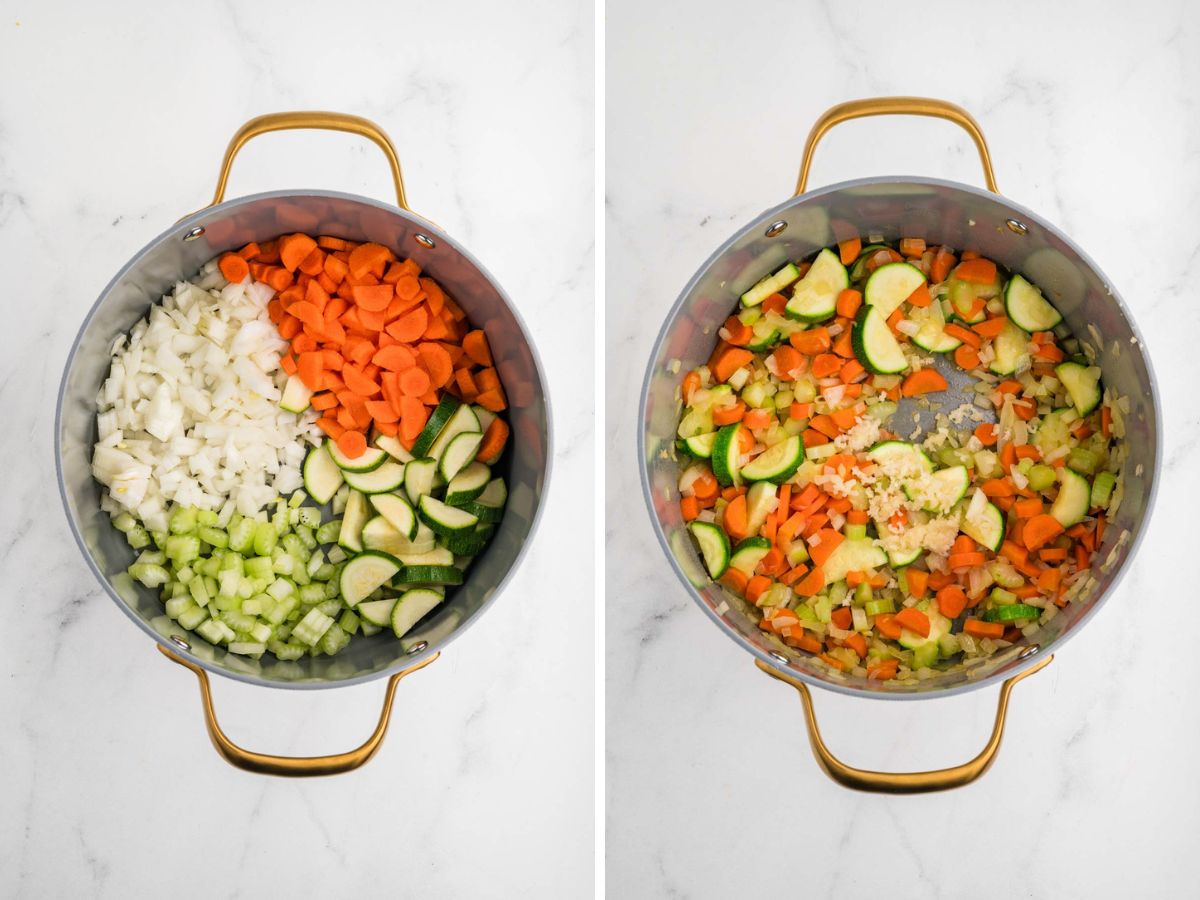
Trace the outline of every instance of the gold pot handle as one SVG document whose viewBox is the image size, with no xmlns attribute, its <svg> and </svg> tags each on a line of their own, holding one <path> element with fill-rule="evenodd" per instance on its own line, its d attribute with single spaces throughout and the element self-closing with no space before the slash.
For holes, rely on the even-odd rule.
<svg viewBox="0 0 1200 900">
<path fill-rule="evenodd" d="M 222 163 L 212 205 L 217 205 L 223 201 L 233 160 L 242 147 L 253 137 L 276 131 L 304 129 L 338 131 L 353 134 L 370 139 L 383 151 L 391 170 L 398 206 L 407 211 L 411 211 L 407 205 L 400 164 L 395 148 L 387 134 L 379 126 L 367 119 L 353 115 L 321 111 L 296 111 L 261 115 L 248 121 L 235 133 L 226 150 Z"/>
<path fill-rule="evenodd" d="M 803 682 L 785 674 L 758 660 L 755 664 L 767 674 L 795 688 L 799 694 L 804 707 L 806 723 L 812 749 L 817 762 L 829 777 L 845 787 L 866 792 L 896 794 L 928 793 L 964 786 L 981 777 L 993 763 L 1002 739 L 1009 697 L 1014 685 L 1044 668 L 1054 657 L 1048 656 L 1003 682 L 999 696 L 996 718 L 990 738 L 980 753 L 967 763 L 944 769 L 923 772 L 889 773 L 854 768 L 837 759 L 823 741 L 817 723 L 809 690 Z"/>
<path fill-rule="evenodd" d="M 401 679 L 435 661 L 439 653 L 390 677 L 387 684 L 383 706 L 376 728 L 363 744 L 349 752 L 315 757 L 290 757 L 264 754 L 244 749 L 229 739 L 218 724 L 214 711 L 209 681 L 206 671 L 196 664 L 177 655 L 160 644 L 159 649 L 168 659 L 194 672 L 199 680 L 206 727 L 211 740 L 218 753 L 233 766 L 250 772 L 289 777 L 306 777 L 339 774 L 351 771 L 365 764 L 379 749 L 387 730 L 395 691 Z"/>
<path fill-rule="evenodd" d="M 839 104 L 826 111 L 813 126 L 806 141 L 795 194 L 803 194 L 806 190 L 812 159 L 816 146 L 825 133 L 837 125 L 853 119 L 881 115 L 910 115 L 940 118 L 958 125 L 970 135 L 978 150 L 987 189 L 999 194 L 986 141 L 978 123 L 966 110 L 950 102 L 930 98 L 910 97 L 884 97 L 850 101 Z"/>
</svg>

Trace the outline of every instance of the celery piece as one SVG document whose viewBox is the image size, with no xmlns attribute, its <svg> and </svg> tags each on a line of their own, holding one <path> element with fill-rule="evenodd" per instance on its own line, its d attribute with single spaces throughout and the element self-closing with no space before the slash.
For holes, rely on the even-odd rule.
<svg viewBox="0 0 1200 900">
<path fill-rule="evenodd" d="M 256 524 L 253 519 L 236 517 L 231 522 L 229 529 L 229 540 L 228 545 L 230 549 L 240 553 L 248 553 L 253 547 L 256 534 Z"/>
<path fill-rule="evenodd" d="M 1052 467 L 1042 464 L 1038 464 L 1031 467 L 1027 475 L 1028 485 L 1031 490 L 1038 492 L 1044 491 L 1053 486 L 1057 479 L 1055 471 Z"/>
<path fill-rule="evenodd" d="M 165 553 L 168 558 L 174 563 L 181 566 L 199 558 L 201 549 L 199 538 L 192 535 L 180 535 L 172 534 L 166 541 Z"/>
<path fill-rule="evenodd" d="M 246 560 L 244 564 L 245 573 L 252 578 L 273 578 L 274 575 L 272 563 L 272 559 L 268 556 L 255 556 Z"/>
<path fill-rule="evenodd" d="M 229 541 L 228 535 L 222 530 L 215 527 L 205 526 L 201 526 L 197 532 L 200 539 L 211 546 L 223 548 L 228 547 Z"/>
<path fill-rule="evenodd" d="M 1110 502 L 1112 493 L 1116 483 L 1116 476 L 1109 472 L 1101 472 L 1094 478 L 1090 496 L 1090 503 L 1091 507 L 1107 508 Z"/>
<path fill-rule="evenodd" d="M 332 621 L 330 626 L 325 632 L 320 641 L 320 647 L 323 652 L 330 655 L 334 655 L 344 648 L 350 642 L 350 635 L 337 624 Z"/>
<path fill-rule="evenodd" d="M 304 617 L 293 630 L 292 635 L 295 639 L 311 646 L 316 645 L 329 628 L 335 624 L 333 619 L 316 608 L 312 608 Z"/>
<path fill-rule="evenodd" d="M 895 612 L 895 607 L 893 599 L 886 597 L 869 600 L 864 606 L 865 613 L 870 616 L 874 616 L 884 614 L 890 614 Z"/>
<path fill-rule="evenodd" d="M 141 549 L 149 545 L 151 541 L 150 536 L 144 527 L 138 525 L 126 533 L 125 537 L 127 542 L 131 548 L 136 550 Z"/>
<path fill-rule="evenodd" d="M 196 515 L 198 525 L 204 527 L 215 527 L 219 525 L 220 518 L 218 512 L 211 510 L 198 509 Z"/>
<path fill-rule="evenodd" d="M 866 538 L 867 534 L 867 529 L 865 524 L 847 524 L 844 528 L 844 534 L 846 539 L 851 540 L 860 540 Z"/>
<path fill-rule="evenodd" d="M 336 543 L 340 532 L 341 524 L 341 519 L 335 519 L 321 525 L 317 530 L 315 536 L 317 541 L 321 544 L 329 544 Z"/>
<path fill-rule="evenodd" d="M 360 619 L 356 613 L 352 610 L 346 609 L 338 619 L 338 624 L 348 635 L 353 635 L 357 633 L 360 623 Z"/>
<path fill-rule="evenodd" d="M 138 522 L 132 515 L 127 512 L 123 512 L 112 519 L 112 524 L 117 530 L 123 533 L 127 534 L 138 527 Z"/>
<path fill-rule="evenodd" d="M 280 532 L 270 523 L 257 523 L 255 526 L 253 544 L 256 555 L 262 556 L 271 554 L 277 543 Z"/>
<path fill-rule="evenodd" d="M 178 620 L 179 624 L 184 628 L 188 630 L 193 630 L 209 617 L 206 609 L 198 606 L 194 606 L 181 614 Z"/>
<path fill-rule="evenodd" d="M 169 516 L 168 527 L 170 532 L 175 535 L 183 535 L 194 531 L 197 526 L 196 508 L 176 505 Z"/>
</svg>

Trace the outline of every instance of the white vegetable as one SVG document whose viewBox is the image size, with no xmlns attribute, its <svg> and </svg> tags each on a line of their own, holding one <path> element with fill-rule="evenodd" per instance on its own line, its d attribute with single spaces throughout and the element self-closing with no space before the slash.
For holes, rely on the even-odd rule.
<svg viewBox="0 0 1200 900">
<path fill-rule="evenodd" d="M 130 509 L 152 530 L 166 530 L 166 509 L 173 502 L 219 511 L 225 523 L 235 510 L 250 516 L 280 495 L 290 493 L 302 486 L 301 466 L 308 446 L 321 440 L 312 410 L 299 415 L 278 408 L 284 376 L 278 362 L 287 345 L 267 315 L 266 306 L 274 291 L 257 283 L 230 284 L 209 269 L 199 283 L 182 282 L 113 346 L 113 363 L 98 395 L 98 440 L 93 457 L 93 475 L 110 490 L 101 503 L 108 512 Z"/>
</svg>

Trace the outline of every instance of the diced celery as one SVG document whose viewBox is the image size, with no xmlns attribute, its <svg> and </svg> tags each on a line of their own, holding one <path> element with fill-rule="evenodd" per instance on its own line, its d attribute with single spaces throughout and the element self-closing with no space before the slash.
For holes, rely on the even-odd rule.
<svg viewBox="0 0 1200 900">
<path fill-rule="evenodd" d="M 218 644 L 233 640 L 236 636 L 235 632 L 219 619 L 209 618 L 196 627 L 195 631 L 211 643 Z"/>
<path fill-rule="evenodd" d="M 228 547 L 229 539 L 227 533 L 218 528 L 206 526 L 201 526 L 198 530 L 198 535 L 202 541 L 216 547 L 224 548 Z"/>
<path fill-rule="evenodd" d="M 198 509 L 196 513 L 197 521 L 198 525 L 204 527 L 215 527 L 219 525 L 220 518 L 218 512 L 214 510 L 210 510 Z"/>
<path fill-rule="evenodd" d="M 312 578 L 324 563 L 324 555 L 322 551 L 318 549 L 309 557 L 305 567 L 307 574 Z"/>
<path fill-rule="evenodd" d="M 360 619 L 356 613 L 352 610 L 346 609 L 338 619 L 338 624 L 347 634 L 352 635 L 357 633 L 360 623 Z"/>
<path fill-rule="evenodd" d="M 255 556 L 246 560 L 244 564 L 245 573 L 252 578 L 273 578 L 274 574 L 271 556 Z"/>
<path fill-rule="evenodd" d="M 219 593 L 211 600 L 211 605 L 218 610 L 239 610 L 243 601 L 238 595 L 227 595 Z"/>
<path fill-rule="evenodd" d="M 326 615 L 331 616 L 338 615 L 343 606 L 340 600 L 330 599 L 326 599 L 316 606 Z"/>
<path fill-rule="evenodd" d="M 199 558 L 201 549 L 199 538 L 192 535 L 184 535 L 172 534 L 166 541 L 165 549 L 166 555 L 171 561 L 178 565 L 183 565 Z"/>
<path fill-rule="evenodd" d="M 171 533 L 175 535 L 183 535 L 194 531 L 197 525 L 196 508 L 176 505 L 169 516 L 168 526 Z"/>
<path fill-rule="evenodd" d="M 305 655 L 305 649 L 303 645 L 290 643 L 275 642 L 267 646 L 279 660 L 286 661 L 298 660 Z"/>
<path fill-rule="evenodd" d="M 266 598 L 268 602 L 274 603 L 273 598 L 265 594 L 259 593 L 243 600 L 241 606 L 241 611 L 249 615 L 260 616 L 266 608 L 262 598 Z"/>
<path fill-rule="evenodd" d="M 229 643 L 228 648 L 229 652 L 241 655 L 251 656 L 257 658 L 265 652 L 267 648 L 265 643 L 242 641 L 234 641 Z"/>
<path fill-rule="evenodd" d="M 247 553 L 252 549 L 256 533 L 256 523 L 252 519 L 235 516 L 229 527 L 229 540 L 228 545 L 230 549 L 240 553 Z"/>
<path fill-rule="evenodd" d="M 328 558 L 330 563 L 337 564 L 344 562 L 347 558 L 345 551 L 339 546 L 333 546 L 328 552 Z"/>
<path fill-rule="evenodd" d="M 292 533 L 283 536 L 280 540 L 280 546 L 290 555 L 298 559 L 307 559 L 308 555 L 305 548 L 298 535 Z"/>
<path fill-rule="evenodd" d="M 997 587 L 992 590 L 989 596 L 994 603 L 1005 605 L 1015 603 L 1018 599 L 1016 595 L 1005 589 Z"/>
<path fill-rule="evenodd" d="M 148 588 L 160 587 L 170 581 L 170 573 L 160 565 L 149 563 L 135 563 L 128 568 L 128 573 L 132 578 Z"/>
<path fill-rule="evenodd" d="M 265 612 L 264 618 L 270 623 L 277 626 L 281 624 L 288 616 L 291 612 L 297 608 L 298 602 L 295 595 L 290 595 L 280 600 L 276 601 L 273 607 Z"/>
<path fill-rule="evenodd" d="M 119 531 L 127 534 L 140 525 L 132 515 L 127 512 L 123 512 L 112 519 L 113 526 Z"/>
<path fill-rule="evenodd" d="M 832 609 L 833 604 L 829 596 L 821 595 L 816 598 L 813 608 L 819 622 L 827 624 L 830 622 Z"/>
<path fill-rule="evenodd" d="M 180 615 L 188 609 L 197 606 L 189 595 L 170 599 L 166 602 L 165 607 L 166 614 L 173 619 L 178 619 Z"/>
<path fill-rule="evenodd" d="M 864 605 L 868 602 L 873 599 L 873 591 L 869 583 L 865 581 L 857 586 L 854 590 L 854 603 Z"/>
<path fill-rule="evenodd" d="M 304 617 L 293 630 L 292 635 L 295 639 L 311 646 L 317 643 L 330 627 L 334 626 L 334 620 L 317 608 L 312 608 Z"/>
<path fill-rule="evenodd" d="M 137 550 L 148 546 L 151 542 L 150 536 L 144 527 L 138 525 L 125 534 L 127 542 L 131 548 Z"/>
<path fill-rule="evenodd" d="M 317 541 L 321 544 L 331 544 L 336 542 L 340 533 L 341 523 L 341 519 L 334 519 L 325 523 L 318 528 L 315 535 Z"/>
<path fill-rule="evenodd" d="M 300 587 L 298 591 L 299 598 L 302 603 L 310 605 L 315 605 L 320 603 L 326 599 L 324 585 L 320 584 L 309 584 Z"/>
<path fill-rule="evenodd" d="M 1102 472 L 1095 476 L 1091 491 L 1090 502 L 1091 507 L 1107 508 L 1111 499 L 1112 493 L 1116 483 L 1116 476 L 1110 472 Z"/>
<path fill-rule="evenodd" d="M 829 591 L 829 598 L 832 606 L 841 606 L 849 593 L 849 586 L 843 581 L 838 581 L 832 585 Z"/>
<path fill-rule="evenodd" d="M 233 552 L 228 552 L 221 558 L 220 571 L 234 571 L 240 575 L 244 574 L 244 559 L 239 553 Z"/>
<path fill-rule="evenodd" d="M 1077 447 L 1071 450 L 1067 457 L 1067 466 L 1073 470 L 1082 474 L 1091 475 L 1096 471 L 1102 460 L 1099 454 L 1086 449 Z"/>
<path fill-rule="evenodd" d="M 296 526 L 295 533 L 306 551 L 310 551 L 317 547 L 317 541 L 312 529 L 308 524 L 302 522 Z"/>
<path fill-rule="evenodd" d="M 180 615 L 178 619 L 180 626 L 188 630 L 194 630 L 202 622 L 208 618 L 208 610 L 198 606 L 193 606 Z"/>
<path fill-rule="evenodd" d="M 844 534 L 846 539 L 851 540 L 860 540 L 866 538 L 867 534 L 867 529 L 865 524 L 847 524 L 844 528 Z"/>
<path fill-rule="evenodd" d="M 320 641 L 320 647 L 323 652 L 330 655 L 335 655 L 349 643 L 350 635 L 337 624 L 334 621 L 325 632 Z"/>
<path fill-rule="evenodd" d="M 379 633 L 383 629 L 379 626 L 377 626 L 363 620 L 361 624 L 363 635 L 368 637 Z"/>
<path fill-rule="evenodd" d="M 139 564 L 162 565 L 166 563 L 167 559 L 166 554 L 159 550 L 154 551 L 145 551 L 139 555 L 135 562 Z"/>
<path fill-rule="evenodd" d="M 266 641 L 273 635 L 273 629 L 267 623 L 261 622 L 257 622 L 248 630 L 248 634 L 257 641 Z"/>
<path fill-rule="evenodd" d="M 332 578 L 335 571 L 335 566 L 330 563 L 322 563 L 311 576 L 316 581 L 327 582 Z"/>
<path fill-rule="evenodd" d="M 260 556 L 269 555 L 275 547 L 279 536 L 278 530 L 271 523 L 257 523 L 254 528 L 254 534 L 253 545 L 255 553 Z"/>
<path fill-rule="evenodd" d="M 237 632 L 244 633 L 249 633 L 256 623 L 255 617 L 247 615 L 239 610 L 225 610 L 220 613 L 220 619 Z"/>
<path fill-rule="evenodd" d="M 870 616 L 874 616 L 884 614 L 889 614 L 895 612 L 895 606 L 893 600 L 887 597 L 880 597 L 872 600 L 866 603 L 863 608 L 865 613 Z"/>
<path fill-rule="evenodd" d="M 325 583 L 325 593 L 327 598 L 330 599 L 340 598 L 340 587 L 338 579 L 336 577 L 332 577 L 329 581 Z"/>
<path fill-rule="evenodd" d="M 281 548 L 276 548 L 272 555 L 272 567 L 274 572 L 281 575 L 291 575 L 296 567 L 294 557 Z"/>
<path fill-rule="evenodd" d="M 211 598 L 206 588 L 205 580 L 202 576 L 198 576 L 191 579 L 188 583 L 189 592 L 197 606 L 203 607 L 207 605 Z"/>
<path fill-rule="evenodd" d="M 881 423 L 886 423 L 897 410 L 898 406 L 895 402 L 883 400 L 872 404 L 868 404 L 867 409 L 867 414 L 876 419 Z"/>
<path fill-rule="evenodd" d="M 293 582 L 286 578 L 280 578 L 276 579 L 266 590 L 269 595 L 276 600 L 281 600 L 291 594 L 295 591 L 295 586 Z"/>
<path fill-rule="evenodd" d="M 1051 487 L 1056 482 L 1057 478 L 1055 471 L 1052 467 L 1042 464 L 1036 464 L 1030 468 L 1027 474 L 1028 485 L 1031 490 L 1038 492 L 1044 491 Z"/>
<path fill-rule="evenodd" d="M 195 573 L 190 566 L 184 566 L 175 572 L 175 580 L 182 583 L 186 584 L 195 577 Z"/>
</svg>

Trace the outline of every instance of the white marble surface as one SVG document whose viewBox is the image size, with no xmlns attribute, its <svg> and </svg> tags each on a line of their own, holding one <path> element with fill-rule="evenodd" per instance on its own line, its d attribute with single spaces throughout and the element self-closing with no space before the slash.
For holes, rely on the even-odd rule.
<svg viewBox="0 0 1200 900">
<path fill-rule="evenodd" d="M 1195 896 L 1200 860 L 1193 846 L 1200 823 L 1200 780 L 1195 763 L 1200 714 L 1191 649 L 1196 598 L 1187 567 L 1195 557 L 1192 505 L 1200 490 L 1200 425 L 1193 384 L 1200 323 L 1194 280 L 1200 257 L 1200 76 L 1197 10 L 1182 3 L 1103 4 L 991 3 L 986 16 L 963 13 L 983 5 L 935 1 L 901 11 L 893 5 L 836 3 L 654 4 L 609 0 L 607 67 L 607 548 L 607 885 L 612 897 L 1079 898 Z M 653 536 L 636 479 L 635 400 L 656 329 L 690 275 L 733 230 L 791 194 L 806 132 L 820 112 L 843 99 L 891 94 L 937 95 L 959 102 L 979 117 L 990 143 L 1000 190 L 1064 228 L 1094 257 L 1122 292 L 1143 331 L 1157 368 L 1165 419 L 1163 486 L 1148 537 L 1117 595 L 1046 671 L 1016 688 L 1006 740 L 995 767 L 976 785 L 944 795 L 890 799 L 844 792 L 819 772 L 810 756 L 795 693 L 757 673 L 749 657 L 702 615 L 670 572 Z M 892 704 L 816 694 L 825 737 L 848 761 L 869 767 L 928 768 L 964 761 L 982 745 L 994 714 L 995 690 L 924 704 Z M 975 152 L 952 126 L 925 120 L 869 121 L 844 125 L 822 143 L 812 174 L 812 185 L 877 174 L 920 173 L 980 184 Z"/>
<path fill-rule="evenodd" d="M 0 332 L 0 392 L 8 425 L 0 433 L 6 487 L 0 524 L 0 587 L 7 638 L 0 654 L 0 896 L 30 898 L 235 897 L 574 897 L 590 895 L 593 876 L 592 525 L 588 486 L 593 462 L 591 346 L 574 338 L 591 325 L 593 268 L 593 17 L 587 4 L 186 3 L 5 3 L 0 6 L 0 240 L 7 279 Z M 141 246 L 180 216 L 208 202 L 226 140 L 242 122 L 263 111 L 332 108 L 368 116 L 389 130 L 402 156 L 411 205 L 467 244 L 515 298 L 540 350 L 555 403 L 554 489 L 537 541 L 501 600 L 433 666 L 400 687 L 390 735 L 377 758 L 350 776 L 299 782 L 244 775 L 218 759 L 204 735 L 195 678 L 165 661 L 96 586 L 68 532 L 53 475 L 52 426 L 60 370 L 80 320 L 108 279 Z M 343 750 L 363 739 L 377 717 L 383 683 L 305 694 L 255 689 L 220 678 L 214 688 L 219 714 L 234 740 L 263 751 L 304 754 Z M 347 136 L 294 134 L 264 138 L 248 147 L 236 164 L 229 195 L 286 187 L 330 187 L 388 199 L 391 182 L 374 147 Z"/>
</svg>

